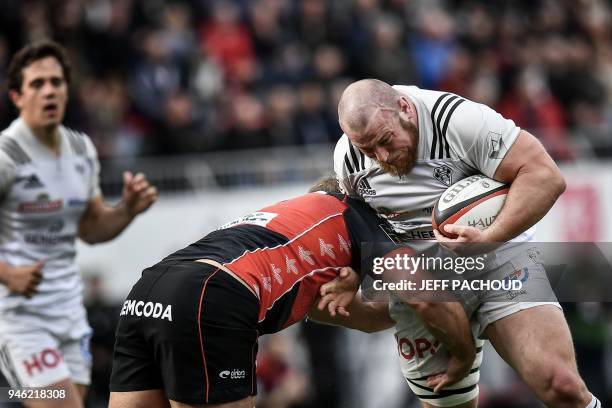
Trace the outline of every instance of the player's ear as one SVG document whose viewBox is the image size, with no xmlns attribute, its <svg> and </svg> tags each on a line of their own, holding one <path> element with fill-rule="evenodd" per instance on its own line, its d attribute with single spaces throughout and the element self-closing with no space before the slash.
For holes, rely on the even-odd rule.
<svg viewBox="0 0 612 408">
<path fill-rule="evenodd" d="M 13 89 L 9 91 L 9 97 L 11 101 L 19 111 L 22 109 L 22 93 L 16 90 Z"/>
<path fill-rule="evenodd" d="M 408 100 L 405 96 L 400 96 L 399 101 L 398 99 L 399 112 L 400 116 L 405 120 L 407 120 L 410 118 L 412 109 L 410 104 Z"/>
</svg>

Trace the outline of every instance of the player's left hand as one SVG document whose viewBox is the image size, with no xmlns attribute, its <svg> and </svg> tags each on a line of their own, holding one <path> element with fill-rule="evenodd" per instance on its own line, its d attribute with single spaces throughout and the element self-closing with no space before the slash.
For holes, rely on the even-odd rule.
<svg viewBox="0 0 612 408">
<path fill-rule="evenodd" d="M 321 297 L 317 306 L 319 310 L 323 310 L 326 306 L 331 316 L 335 317 L 336 313 L 347 317 L 351 315 L 346 308 L 352 301 L 359 287 L 360 280 L 358 275 L 351 267 L 343 267 L 340 271 L 338 277 L 331 281 L 321 286 L 320 293 Z"/>
<path fill-rule="evenodd" d="M 468 375 L 473 363 L 473 359 L 462 359 L 455 356 L 451 355 L 449 361 L 446 372 L 432 375 L 427 378 L 427 386 L 433 388 L 435 393 L 439 393 L 444 387 L 453 385 L 463 379 Z"/>
<path fill-rule="evenodd" d="M 157 199 L 157 189 L 153 186 L 151 186 L 143 173 L 138 173 L 134 176 L 131 172 L 127 171 L 123 173 L 123 179 L 124 183 L 122 195 L 123 195 L 123 202 L 127 211 L 131 216 L 135 216 L 147 210 Z"/>
<path fill-rule="evenodd" d="M 437 229 L 433 230 L 437 241 L 442 245 L 454 252 L 458 254 L 464 255 L 484 253 L 494 250 L 499 244 L 489 242 L 486 232 L 477 228 L 469 226 L 464 226 L 452 224 L 448 224 L 443 227 L 446 233 L 454 235 L 454 238 L 450 238 L 441 234 Z"/>
</svg>

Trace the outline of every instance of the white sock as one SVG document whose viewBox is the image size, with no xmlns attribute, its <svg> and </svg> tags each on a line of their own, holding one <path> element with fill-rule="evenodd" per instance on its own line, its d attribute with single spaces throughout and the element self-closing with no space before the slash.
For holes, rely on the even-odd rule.
<svg viewBox="0 0 612 408">
<path fill-rule="evenodd" d="M 592 398 L 590 402 L 586 407 L 587 408 L 602 408 L 600 401 L 592 394 Z"/>
</svg>

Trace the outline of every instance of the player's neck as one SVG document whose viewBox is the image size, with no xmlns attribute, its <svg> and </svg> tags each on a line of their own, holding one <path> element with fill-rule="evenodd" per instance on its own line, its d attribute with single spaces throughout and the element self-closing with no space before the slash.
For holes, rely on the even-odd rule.
<svg viewBox="0 0 612 408">
<path fill-rule="evenodd" d="M 43 126 L 38 126 L 38 127 L 28 124 L 28 126 L 38 141 L 50 150 L 57 155 L 59 154 L 60 140 L 59 125 Z"/>
</svg>

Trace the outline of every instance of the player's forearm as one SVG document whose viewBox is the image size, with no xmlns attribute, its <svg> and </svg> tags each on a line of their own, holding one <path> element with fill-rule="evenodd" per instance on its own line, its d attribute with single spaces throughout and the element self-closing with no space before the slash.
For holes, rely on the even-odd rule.
<svg viewBox="0 0 612 408">
<path fill-rule="evenodd" d="M 9 264 L 2 262 L 0 262 L 0 283 L 5 284 L 7 283 L 7 275 L 11 267 Z"/>
<path fill-rule="evenodd" d="M 135 215 L 130 214 L 122 203 L 114 207 L 104 206 L 94 211 L 87 213 L 83 216 L 79 225 L 79 238 L 88 243 L 93 244 L 107 241 L 112 239 L 119 235 L 131 222 L 135 217 Z"/>
<path fill-rule="evenodd" d="M 337 314 L 333 318 L 326 309 L 322 311 L 318 310 L 315 303 L 308 314 L 308 318 L 319 323 L 334 325 L 338 325 L 363 332 L 370 333 L 385 330 L 394 326 L 395 322 L 390 317 L 388 311 L 388 304 L 385 302 L 372 302 L 368 303 L 364 302 L 358 294 L 349 305 L 347 309 L 351 316 L 344 316 Z"/>
<path fill-rule="evenodd" d="M 444 345 L 451 354 L 465 361 L 473 361 L 475 354 L 475 347 L 467 316 L 462 306 L 457 302 L 407 302 L 415 311 L 429 331 Z"/>
<path fill-rule="evenodd" d="M 544 217 L 565 189 L 565 182 L 558 169 L 549 167 L 533 168 L 528 167 L 520 172 L 512 183 L 504 206 L 493 224 L 484 231 L 489 242 L 505 242 L 517 236 L 537 223 L 540 219 Z"/>
</svg>

